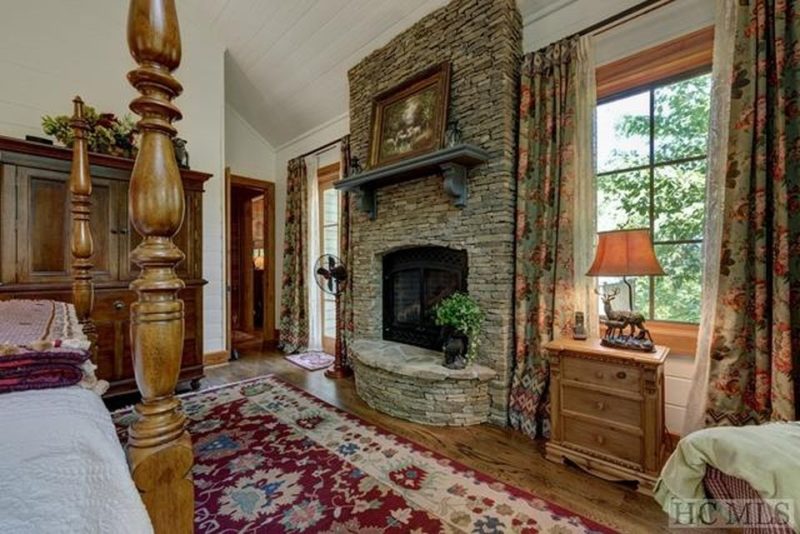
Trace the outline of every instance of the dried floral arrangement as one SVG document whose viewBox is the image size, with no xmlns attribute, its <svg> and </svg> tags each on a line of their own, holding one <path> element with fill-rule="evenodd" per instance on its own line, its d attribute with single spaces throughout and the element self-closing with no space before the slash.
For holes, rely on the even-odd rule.
<svg viewBox="0 0 800 534">
<path fill-rule="evenodd" d="M 92 106 L 85 106 L 84 111 L 89 127 L 87 140 L 89 151 L 127 158 L 134 158 L 137 150 L 136 141 L 136 123 L 133 117 L 127 114 L 120 119 L 112 113 L 98 113 Z M 41 118 L 44 133 L 53 137 L 59 142 L 68 147 L 73 145 L 73 133 L 70 123 L 71 117 L 65 115 L 53 116 L 46 115 Z"/>
</svg>

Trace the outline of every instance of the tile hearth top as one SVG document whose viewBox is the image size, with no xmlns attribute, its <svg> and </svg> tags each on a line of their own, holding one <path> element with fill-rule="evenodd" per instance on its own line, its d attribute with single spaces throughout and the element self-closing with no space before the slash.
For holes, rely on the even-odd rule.
<svg viewBox="0 0 800 534">
<path fill-rule="evenodd" d="M 497 374 L 494 370 L 485 366 L 474 364 L 463 370 L 448 369 L 442 365 L 443 359 L 442 353 L 436 351 L 390 341 L 358 339 L 351 344 L 351 357 L 357 360 L 361 364 L 401 375 L 428 380 L 478 380 L 482 382 L 494 379 Z"/>
</svg>

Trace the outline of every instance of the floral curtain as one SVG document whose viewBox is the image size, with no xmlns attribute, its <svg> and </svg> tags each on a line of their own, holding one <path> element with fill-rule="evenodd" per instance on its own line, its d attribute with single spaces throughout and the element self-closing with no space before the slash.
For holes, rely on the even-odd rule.
<svg viewBox="0 0 800 534">
<path fill-rule="evenodd" d="M 288 162 L 283 258 L 283 270 L 279 343 L 282 350 L 288 353 L 303 351 L 307 348 L 309 340 L 308 293 L 306 274 L 308 259 L 307 241 L 308 237 L 308 192 L 306 163 L 303 158 L 296 158 Z"/>
<path fill-rule="evenodd" d="M 549 401 L 548 396 L 549 366 L 543 345 L 555 337 L 571 335 L 579 290 L 575 283 L 584 284 L 585 275 L 575 272 L 576 189 L 586 190 L 586 181 L 593 182 L 592 167 L 579 160 L 593 153 L 591 135 L 581 135 L 581 127 L 592 133 L 596 94 L 593 85 L 580 77 L 594 71 L 589 38 L 583 37 L 566 39 L 524 57 L 521 76 L 520 124 L 518 147 L 516 254 L 515 357 L 509 403 L 509 419 L 511 426 L 532 437 L 549 435 Z M 582 222 L 581 233 L 594 232 L 593 224 Z M 591 254 L 591 239 L 586 243 L 587 253 Z M 593 205 L 588 211 L 580 212 L 582 216 L 595 211 Z"/>
<path fill-rule="evenodd" d="M 348 280 L 337 302 L 337 324 L 339 329 L 338 333 L 342 353 L 346 366 L 349 356 L 349 348 L 352 342 L 354 329 L 353 314 L 353 290 L 352 263 L 353 257 L 351 233 L 351 214 L 352 198 L 350 193 L 343 192 L 341 196 L 339 239 L 340 257 L 343 263 L 348 270 Z M 341 177 L 347 177 L 350 173 L 350 160 L 351 156 L 350 141 L 350 136 L 346 135 L 341 142 Z"/>
<path fill-rule="evenodd" d="M 730 119 L 719 276 L 710 363 L 706 425 L 740 425 L 797 419 L 798 381 L 796 376 L 800 368 L 800 20 L 796 2 L 765 0 L 740 0 L 738 6 L 731 88 Z"/>
</svg>

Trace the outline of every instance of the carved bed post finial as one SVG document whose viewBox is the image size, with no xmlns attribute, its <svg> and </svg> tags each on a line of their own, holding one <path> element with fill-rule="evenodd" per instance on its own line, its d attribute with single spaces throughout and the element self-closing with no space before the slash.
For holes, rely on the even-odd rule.
<svg viewBox="0 0 800 534">
<path fill-rule="evenodd" d="M 70 123 L 74 133 L 73 154 L 69 184 L 72 219 L 71 226 L 71 239 L 70 243 L 72 256 L 73 284 L 72 288 L 73 302 L 78 320 L 83 326 L 85 333 L 96 347 L 96 332 L 90 319 L 94 298 L 94 290 L 91 272 L 93 265 L 91 260 L 93 253 L 93 241 L 90 224 L 92 184 L 90 175 L 86 134 L 89 125 L 84 117 L 84 104 L 80 97 L 76 96 L 73 101 L 74 107 L 73 117 Z"/>
<path fill-rule="evenodd" d="M 131 338 L 135 377 L 143 399 L 135 409 L 140 418 L 129 428 L 128 455 L 134 480 L 146 506 L 156 532 L 182 533 L 193 531 L 192 446 L 179 400 L 174 394 L 179 375 L 184 337 L 184 302 L 177 297 L 184 284 L 175 273 L 175 267 L 185 256 L 172 242 L 182 223 L 184 215 L 184 193 L 171 138 L 177 133 L 171 122 L 181 118 L 181 113 L 171 102 L 183 89 L 171 73 L 180 65 L 181 51 L 179 30 L 174 0 L 130 0 L 127 33 L 129 50 L 139 66 L 128 74 L 129 81 L 140 94 L 130 104 L 131 110 L 142 117 L 138 124 L 141 134 L 139 150 L 130 180 L 129 209 L 132 224 L 143 237 L 143 241 L 132 253 L 132 259 L 141 269 L 140 276 L 130 284 L 139 297 L 131 308 Z"/>
</svg>

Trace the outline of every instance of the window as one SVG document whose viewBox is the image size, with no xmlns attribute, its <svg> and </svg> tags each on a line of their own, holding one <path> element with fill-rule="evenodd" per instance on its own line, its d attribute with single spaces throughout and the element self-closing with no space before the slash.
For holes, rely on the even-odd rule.
<svg viewBox="0 0 800 534">
<path fill-rule="evenodd" d="M 641 278 L 634 280 L 636 308 L 650 319 L 699 323 L 702 264 L 702 237 L 703 233 L 707 136 L 710 98 L 710 74 L 704 74 L 675 82 L 654 86 L 646 90 L 600 104 L 597 111 L 597 210 L 598 231 L 646 227 L 650 229 L 658 258 L 667 275 L 662 277 Z"/>
<path fill-rule="evenodd" d="M 701 303 L 702 253 L 707 145 L 710 99 L 710 66 L 680 64 L 678 71 L 666 69 L 661 62 L 656 67 L 669 74 L 668 80 L 647 79 L 647 67 L 654 64 L 652 51 L 645 51 L 650 60 L 639 69 L 631 68 L 631 59 L 623 60 L 628 68 L 617 70 L 630 78 L 632 70 L 638 72 L 632 78 L 635 88 L 627 88 L 617 80 L 613 84 L 616 96 L 602 96 L 602 76 L 598 70 L 599 102 L 597 112 L 597 213 L 598 231 L 642 227 L 650 229 L 657 256 L 667 275 L 660 277 L 642 277 L 630 280 L 634 286 L 634 307 L 650 320 L 699 323 Z M 619 279 L 602 278 L 600 285 L 621 283 Z M 709 30 L 703 30 L 705 47 L 710 49 Z M 711 50 L 702 57 L 701 63 L 707 63 Z M 677 56 L 687 52 L 684 45 Z M 619 302 L 616 307 L 625 307 L 626 302 Z M 676 48 L 671 42 L 665 49 Z M 697 33 L 690 38 L 698 42 Z M 628 293 L 621 291 L 619 298 Z"/>
<path fill-rule="evenodd" d="M 319 188 L 320 254 L 331 254 L 339 257 L 339 212 L 340 204 L 339 193 L 333 186 L 335 181 L 339 179 L 339 164 L 335 163 L 320 168 L 317 173 Z M 323 346 L 328 353 L 333 354 L 335 350 L 336 326 L 336 313 L 335 296 L 321 291 L 322 328 Z"/>
</svg>

